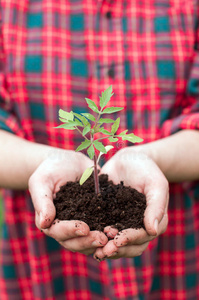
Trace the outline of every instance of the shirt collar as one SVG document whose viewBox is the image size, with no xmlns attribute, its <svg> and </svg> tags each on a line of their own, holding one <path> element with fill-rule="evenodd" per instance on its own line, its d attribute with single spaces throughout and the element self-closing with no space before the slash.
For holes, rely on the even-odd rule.
<svg viewBox="0 0 199 300">
<path fill-rule="evenodd" d="M 108 11 L 109 12 L 110 12 L 112 17 L 120 17 L 122 16 L 123 8 L 123 1 L 121 0 L 97 0 L 99 6 L 100 12 L 104 15 L 106 15 Z"/>
</svg>

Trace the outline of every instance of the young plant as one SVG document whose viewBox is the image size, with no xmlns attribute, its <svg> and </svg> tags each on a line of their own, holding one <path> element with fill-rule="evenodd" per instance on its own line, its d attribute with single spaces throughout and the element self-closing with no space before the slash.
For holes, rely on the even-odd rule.
<svg viewBox="0 0 199 300">
<path fill-rule="evenodd" d="M 55 128 L 63 128 L 69 130 L 76 130 L 83 136 L 84 140 L 78 147 L 75 151 L 80 151 L 86 149 L 89 157 L 93 162 L 93 166 L 86 169 L 83 174 L 80 180 L 80 185 L 82 185 L 91 175 L 94 171 L 95 193 L 99 194 L 100 192 L 97 166 L 102 155 L 105 154 L 114 147 L 111 144 L 105 147 L 101 141 L 107 138 L 111 142 L 117 142 L 119 138 L 129 141 L 133 143 L 138 143 L 144 141 L 133 133 L 127 134 L 128 130 L 124 130 L 119 134 L 117 134 L 120 122 L 120 118 L 119 117 L 115 120 L 108 118 L 106 118 L 106 114 L 111 114 L 123 110 L 123 107 L 109 107 L 105 108 L 108 103 L 113 95 L 112 90 L 112 86 L 110 86 L 100 95 L 100 108 L 98 108 L 94 101 L 87 98 L 85 98 L 89 108 L 96 114 L 84 113 L 79 114 L 74 112 L 67 112 L 61 109 L 59 111 L 59 120 L 64 123 Z M 109 131 L 104 128 L 104 124 L 107 124 L 112 122 L 111 131 Z M 99 133 L 103 134 L 104 136 L 97 138 L 95 136 Z M 96 150 L 98 150 L 100 154 L 96 155 Z"/>
</svg>

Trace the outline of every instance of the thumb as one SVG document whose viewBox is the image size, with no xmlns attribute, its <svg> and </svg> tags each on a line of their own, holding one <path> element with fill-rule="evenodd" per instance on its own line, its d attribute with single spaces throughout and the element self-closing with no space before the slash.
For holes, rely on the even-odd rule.
<svg viewBox="0 0 199 300">
<path fill-rule="evenodd" d="M 167 215 L 168 199 L 168 194 L 166 189 L 154 189 L 153 187 L 153 192 L 148 193 L 148 195 L 146 194 L 147 207 L 146 208 L 144 218 L 144 223 L 146 230 L 149 235 L 155 236 L 159 234 L 165 230 L 163 229 L 167 226 L 166 218 L 163 217 Z"/>
<path fill-rule="evenodd" d="M 108 175 L 108 179 L 113 181 L 116 184 L 120 182 L 120 177 L 119 179 L 118 173 L 115 166 L 114 161 L 113 163 L 113 158 L 112 158 L 107 162 L 106 162 L 104 166 L 101 168 L 100 173 L 101 174 L 106 174 Z"/>
<path fill-rule="evenodd" d="M 56 212 L 55 207 L 53 203 L 53 188 L 54 190 L 53 182 L 48 178 L 40 178 L 37 173 L 37 176 L 33 174 L 30 178 L 29 181 L 29 189 L 34 207 L 35 209 L 35 216 L 36 226 L 40 229 L 45 229 L 51 226 L 51 225 L 55 218 Z"/>
</svg>

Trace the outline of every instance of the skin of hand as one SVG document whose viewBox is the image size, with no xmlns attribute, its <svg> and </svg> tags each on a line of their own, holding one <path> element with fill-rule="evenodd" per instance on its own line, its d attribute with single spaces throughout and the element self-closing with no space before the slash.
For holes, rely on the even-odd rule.
<svg viewBox="0 0 199 300">
<path fill-rule="evenodd" d="M 63 221 L 55 220 L 56 211 L 53 202 L 55 195 L 59 190 L 60 186 L 64 185 L 68 181 L 74 181 L 80 178 L 83 172 L 87 167 L 92 166 L 92 161 L 81 153 L 77 153 L 73 151 L 66 150 L 60 151 L 51 155 L 43 161 L 31 176 L 28 184 L 33 203 L 35 210 L 35 218 L 36 226 L 46 234 L 59 242 L 62 246 L 71 251 L 78 252 L 88 255 L 93 254 L 97 247 L 102 247 L 107 243 L 108 239 L 106 235 L 102 232 L 96 231 L 91 231 L 86 223 L 79 221 Z"/>
<path fill-rule="evenodd" d="M 186 129 L 178 132 L 168 137 L 140 146 L 125 148 L 117 153 L 104 167 L 102 173 L 108 173 L 110 178 L 116 183 L 125 179 L 125 183 L 137 189 L 148 193 L 147 201 L 148 205 L 144 220 L 147 231 L 128 229 L 127 233 L 132 232 L 131 245 L 124 246 L 123 241 L 116 240 L 117 230 L 110 227 L 105 228 L 105 234 L 114 240 L 108 242 L 104 248 L 98 248 L 96 252 L 99 258 L 104 258 L 105 255 L 110 256 L 114 251 L 119 253 L 112 258 L 116 258 L 124 256 L 131 257 L 141 254 L 143 250 L 147 247 L 149 241 L 153 239 L 158 235 L 164 232 L 167 224 L 168 184 L 163 174 L 165 175 L 169 182 L 177 182 L 199 180 L 199 161 L 198 157 L 199 147 L 199 131 Z M 93 253 L 93 247 L 86 246 L 87 242 L 91 244 L 90 240 L 94 241 L 94 233 L 90 232 L 88 226 L 84 223 L 62 221 L 53 225 L 53 220 L 55 216 L 55 210 L 52 199 L 54 193 L 59 186 L 66 183 L 67 180 L 74 180 L 92 163 L 83 154 L 65 150 L 59 149 L 45 145 L 27 141 L 1 129 L 0 132 L 0 163 L 1 167 L 0 178 L 0 187 L 10 189 L 26 190 L 28 186 L 28 178 L 30 190 L 36 210 L 36 222 L 39 229 L 44 229 L 48 235 L 54 236 L 63 243 L 69 241 L 70 246 L 66 245 L 71 251 L 77 251 L 88 254 Z M 104 245 L 107 238 L 101 235 L 96 236 L 103 239 L 99 239 L 96 244 Z M 158 213 L 158 218 L 157 231 L 154 222 L 155 217 L 154 214 Z M 72 237 L 69 239 L 65 239 L 65 235 L 69 237 L 68 228 L 70 227 Z M 56 158 L 49 156 L 49 152 L 56 153 Z M 57 235 L 61 232 L 64 234 L 60 239 Z M 74 238 L 75 233 L 79 235 L 78 239 Z M 81 154 L 81 159 L 76 156 Z M 48 184 L 45 189 L 45 182 Z M 81 243 L 80 247 L 76 246 Z M 80 232 L 76 232 L 79 228 Z M 13 146 L 15 150 L 13 153 Z"/>
<path fill-rule="evenodd" d="M 103 260 L 105 258 L 109 258 L 116 259 L 122 257 L 133 257 L 141 255 L 148 245 L 150 241 L 157 237 L 159 235 L 165 232 L 168 222 L 168 217 L 167 212 L 169 197 L 169 187 L 167 179 L 154 161 L 149 156 L 144 153 L 134 150 L 133 147 L 127 147 L 117 152 L 104 166 L 101 171 L 101 173 L 108 174 L 110 180 L 111 180 L 116 184 L 122 180 L 126 186 L 131 186 L 146 196 L 147 205 L 144 217 L 144 222 L 146 230 L 142 229 L 131 229 L 131 228 L 118 232 L 118 230 L 110 226 L 106 227 L 104 231 L 109 238 L 111 238 L 105 246 L 96 250 L 93 257 L 99 261 Z"/>
</svg>

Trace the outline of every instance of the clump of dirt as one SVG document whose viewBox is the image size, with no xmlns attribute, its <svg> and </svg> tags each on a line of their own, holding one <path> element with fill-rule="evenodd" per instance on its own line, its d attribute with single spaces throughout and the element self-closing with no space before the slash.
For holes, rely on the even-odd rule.
<svg viewBox="0 0 199 300">
<path fill-rule="evenodd" d="M 56 209 L 56 217 L 60 220 L 81 220 L 88 224 L 91 230 L 96 230 L 103 231 L 104 227 L 109 225 L 113 226 L 119 230 L 130 228 L 134 228 L 136 229 L 143 228 L 145 229 L 143 220 L 146 207 L 146 200 L 145 195 L 130 187 L 123 186 L 123 181 L 116 185 L 111 181 L 108 180 L 108 176 L 103 174 L 99 176 L 100 190 L 100 194 L 96 196 L 95 191 L 94 180 L 91 176 L 81 187 L 78 182 L 69 182 L 65 185 L 61 187 L 54 200 L 54 202 Z"/>
</svg>

